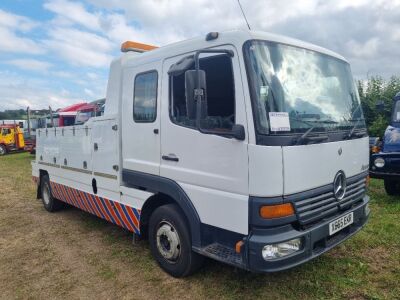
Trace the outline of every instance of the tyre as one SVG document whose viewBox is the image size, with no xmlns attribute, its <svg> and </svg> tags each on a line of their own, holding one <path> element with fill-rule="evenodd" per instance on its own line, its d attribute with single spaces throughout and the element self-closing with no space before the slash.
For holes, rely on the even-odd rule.
<svg viewBox="0 0 400 300">
<path fill-rule="evenodd" d="M 5 146 L 4 145 L 0 145 L 0 156 L 2 156 L 6 154 L 7 154 L 7 150 Z"/>
<path fill-rule="evenodd" d="M 52 195 L 50 184 L 49 177 L 48 175 L 43 175 L 45 176 L 42 176 L 40 185 L 41 197 L 44 207 L 48 212 L 52 212 L 57 211 L 63 208 L 64 207 L 64 203 L 62 201 L 55 199 Z"/>
<path fill-rule="evenodd" d="M 178 206 L 174 204 L 169 204 L 157 208 L 150 217 L 149 228 L 149 242 L 151 251 L 153 256 L 163 270 L 174 277 L 178 278 L 188 276 L 201 267 L 204 261 L 203 257 L 192 251 L 189 227 L 185 219 L 183 214 Z"/>
<path fill-rule="evenodd" d="M 386 193 L 389 195 L 400 195 L 400 182 L 398 181 L 385 179 L 384 181 L 384 185 Z"/>
</svg>

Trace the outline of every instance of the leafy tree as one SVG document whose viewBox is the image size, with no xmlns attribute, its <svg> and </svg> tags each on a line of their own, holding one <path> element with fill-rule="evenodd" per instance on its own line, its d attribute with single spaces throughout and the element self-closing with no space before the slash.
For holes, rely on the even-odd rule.
<svg viewBox="0 0 400 300">
<path fill-rule="evenodd" d="M 363 110 L 370 136 L 382 136 L 386 128 L 390 121 L 393 102 L 393 98 L 397 92 L 400 92 L 400 77 L 392 76 L 389 80 L 385 81 L 382 77 L 376 76 L 368 79 L 367 81 L 359 80 L 357 84 Z M 380 101 L 384 101 L 384 109 L 382 112 L 377 110 L 376 105 Z"/>
</svg>

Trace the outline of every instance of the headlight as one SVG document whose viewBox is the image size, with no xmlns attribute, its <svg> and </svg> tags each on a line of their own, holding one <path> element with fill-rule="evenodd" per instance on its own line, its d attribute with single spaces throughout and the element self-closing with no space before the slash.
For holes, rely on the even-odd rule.
<svg viewBox="0 0 400 300">
<path fill-rule="evenodd" d="M 262 255 L 265 261 L 266 260 L 271 260 L 289 255 L 300 250 L 302 245 L 302 242 L 300 238 L 296 238 L 296 239 L 291 240 L 277 244 L 265 245 L 262 250 Z"/>
<path fill-rule="evenodd" d="M 378 168 L 382 168 L 385 164 L 385 160 L 383 158 L 379 157 L 374 160 L 374 165 Z"/>
</svg>

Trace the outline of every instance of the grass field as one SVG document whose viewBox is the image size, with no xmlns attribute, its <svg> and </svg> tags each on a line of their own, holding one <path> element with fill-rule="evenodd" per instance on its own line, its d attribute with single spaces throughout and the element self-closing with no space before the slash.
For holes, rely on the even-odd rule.
<svg viewBox="0 0 400 300">
<path fill-rule="evenodd" d="M 47 213 L 35 196 L 35 189 L 31 182 L 30 155 L 23 153 L 0 157 L 0 299 L 36 299 L 61 298 L 114 299 L 119 298 L 132 299 L 193 299 L 202 298 L 221 299 L 242 298 L 301 299 L 343 298 L 352 299 L 400 299 L 400 198 L 386 196 L 381 181 L 371 181 L 369 191 L 372 213 L 369 223 L 358 235 L 315 260 L 292 270 L 274 274 L 251 274 L 210 260 L 198 274 L 184 279 L 174 279 L 163 272 L 152 259 L 147 242 L 132 245 L 130 234 L 120 228 L 74 208 L 69 208 L 53 214 Z"/>
</svg>

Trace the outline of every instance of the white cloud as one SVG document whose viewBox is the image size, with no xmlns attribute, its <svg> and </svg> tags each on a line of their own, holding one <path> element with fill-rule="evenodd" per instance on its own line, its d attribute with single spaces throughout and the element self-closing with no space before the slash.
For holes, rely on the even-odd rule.
<svg viewBox="0 0 400 300">
<path fill-rule="evenodd" d="M 168 43 L 203 35 L 210 31 L 219 31 L 238 28 L 247 28 L 236 1 L 228 0 L 137 0 L 133 1 L 119 0 L 46 0 L 43 7 L 52 14 L 51 20 L 38 22 L 29 18 L 0 10 L 0 55 L 7 53 L 0 60 L 3 61 L 14 53 L 35 54 L 39 64 L 25 62 L 33 57 L 12 57 L 10 64 L 35 70 L 47 70 L 46 75 L 58 78 L 57 89 L 50 83 L 19 80 L 17 75 L 15 82 L 1 82 L 6 76 L 0 76 L 0 109 L 4 107 L 5 99 L 13 104 L 40 103 L 37 96 L 45 98 L 44 105 L 53 101 L 60 106 L 65 98 L 78 99 L 79 95 L 94 98 L 101 97 L 105 94 L 106 82 L 104 75 L 112 58 L 118 54 L 121 41 L 132 40 L 161 46 Z M 362 0 L 304 0 L 300 1 L 284 0 L 280 1 L 266 0 L 241 0 L 242 4 L 253 30 L 270 31 L 302 39 L 336 51 L 344 55 L 351 63 L 355 74 L 364 75 L 369 68 L 384 76 L 399 73 L 400 53 L 397 48 L 400 37 L 400 0 L 378 0 L 374 1 Z M 63 85 L 63 81 L 70 83 L 67 89 Z M 40 62 L 54 65 L 41 65 Z M 70 65 L 64 70 L 66 64 Z"/>
<path fill-rule="evenodd" d="M 26 17 L 10 13 L 0 9 L 0 26 L 14 29 L 17 31 L 28 32 L 39 25 L 39 23 L 32 20 Z"/>
<path fill-rule="evenodd" d="M 100 30 L 99 16 L 87 12 L 85 8 L 82 3 L 63 0 L 52 0 L 54 1 L 49 1 L 44 4 L 44 6 L 47 10 L 51 11 L 59 16 L 71 21 L 75 24 L 78 24 L 92 30 Z"/>
<path fill-rule="evenodd" d="M 26 17 L 21 16 L 10 13 L 0 9 L 0 52 L 9 52 L 24 53 L 39 54 L 44 52 L 44 49 L 36 42 L 31 39 L 21 36 L 21 33 L 26 33 L 39 26 L 39 23 L 32 20 Z"/>
<path fill-rule="evenodd" d="M 15 59 L 7 61 L 5 63 L 16 66 L 21 69 L 26 70 L 31 70 L 35 71 L 44 72 L 48 70 L 52 65 L 51 63 L 34 59 Z"/>
<path fill-rule="evenodd" d="M 373 57 L 376 56 L 378 50 L 379 44 L 379 38 L 375 37 L 373 37 L 363 43 L 358 42 L 354 40 L 350 40 L 347 44 L 348 49 L 352 55 L 357 56 L 355 57 L 361 58 L 368 59 Z"/>
<path fill-rule="evenodd" d="M 50 38 L 42 42 L 55 54 L 60 56 L 68 62 L 77 66 L 102 67 L 107 67 L 113 57 L 109 53 L 113 48 L 112 43 L 107 39 L 96 34 L 70 28 L 54 28 L 49 30 L 48 34 Z"/>
<path fill-rule="evenodd" d="M 0 76 L 0 110 L 9 109 L 16 109 L 25 108 L 29 106 L 33 109 L 41 109 L 51 105 L 53 108 L 64 107 L 73 103 L 80 101 L 80 99 L 69 92 L 65 93 L 62 89 L 58 91 L 51 88 L 48 82 L 32 78 L 25 78 L 16 73 L 4 71 L 0 71 Z"/>
</svg>

